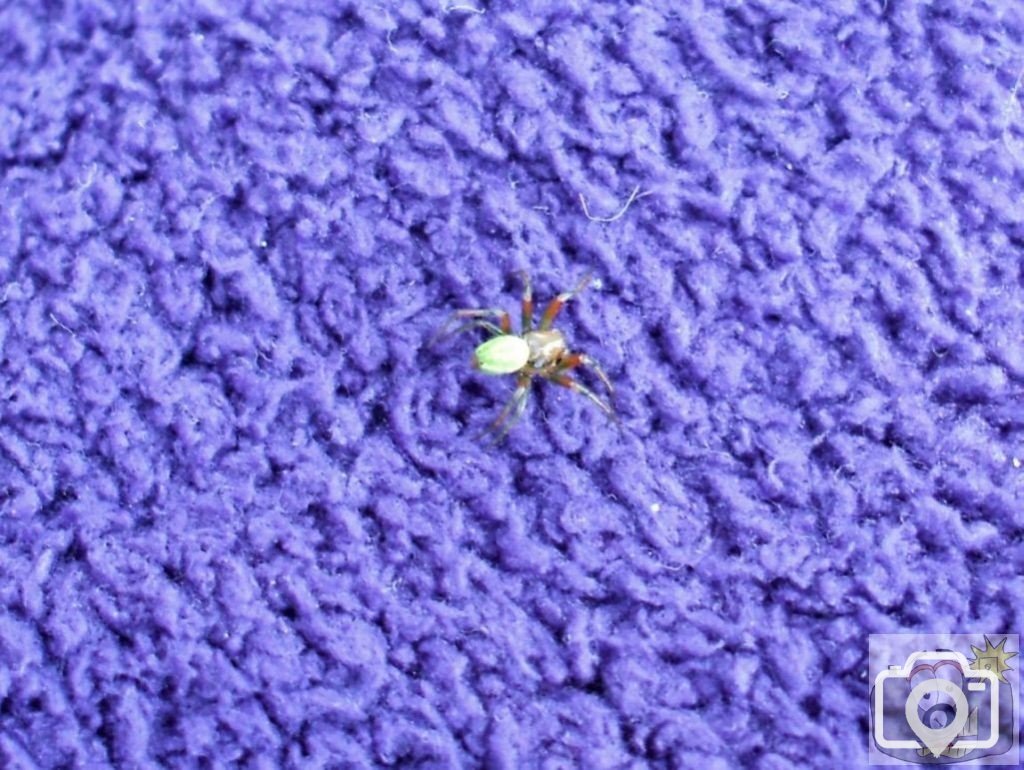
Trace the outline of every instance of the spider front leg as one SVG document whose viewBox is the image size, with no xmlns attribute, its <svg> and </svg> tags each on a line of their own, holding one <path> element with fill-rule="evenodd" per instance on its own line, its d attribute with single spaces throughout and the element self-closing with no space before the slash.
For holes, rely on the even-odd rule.
<svg viewBox="0 0 1024 770">
<path fill-rule="evenodd" d="M 560 294 L 550 301 L 544 312 L 538 329 L 541 331 L 546 331 L 551 329 L 555 319 L 565 304 L 580 293 L 590 284 L 592 275 L 589 271 L 578 284 L 571 290 Z"/>
<path fill-rule="evenodd" d="M 568 375 L 555 373 L 547 377 L 555 383 L 587 397 L 601 409 L 605 414 L 616 422 L 618 422 L 618 418 L 610 404 L 598 396 L 591 390 L 577 381 L 571 379 Z"/>
<path fill-rule="evenodd" d="M 524 285 L 521 307 L 521 333 L 526 334 L 532 330 L 533 320 L 533 302 L 531 281 L 528 273 L 524 270 L 519 273 Z"/>
<path fill-rule="evenodd" d="M 614 394 L 614 388 L 610 380 L 600 365 L 591 357 L 585 354 L 571 354 L 564 359 L 561 368 L 563 370 L 568 370 L 582 366 L 591 369 L 597 376 L 608 390 L 610 394 Z"/>
</svg>

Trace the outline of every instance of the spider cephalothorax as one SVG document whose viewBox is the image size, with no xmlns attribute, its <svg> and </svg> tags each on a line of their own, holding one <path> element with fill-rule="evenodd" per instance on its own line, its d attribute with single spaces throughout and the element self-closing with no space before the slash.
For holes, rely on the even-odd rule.
<svg viewBox="0 0 1024 770">
<path fill-rule="evenodd" d="M 482 328 L 492 335 L 475 349 L 471 365 L 482 373 L 497 375 L 516 374 L 517 386 L 511 398 L 488 428 L 500 440 L 523 414 L 533 379 L 540 376 L 588 397 L 610 416 L 614 416 L 611 406 L 589 389 L 571 378 L 567 372 L 582 366 L 591 367 L 611 394 L 613 389 L 610 381 L 598 364 L 586 354 L 570 352 L 563 332 L 552 328 L 555 319 L 565 303 L 578 294 L 591 282 L 589 274 L 571 291 L 559 294 L 547 305 L 537 329 L 533 329 L 533 305 L 531 284 L 528 275 L 523 271 L 524 290 L 522 300 L 520 334 L 512 333 L 510 314 L 498 309 L 465 309 L 456 311 L 446 328 L 453 322 L 466 321 L 453 333 Z"/>
</svg>

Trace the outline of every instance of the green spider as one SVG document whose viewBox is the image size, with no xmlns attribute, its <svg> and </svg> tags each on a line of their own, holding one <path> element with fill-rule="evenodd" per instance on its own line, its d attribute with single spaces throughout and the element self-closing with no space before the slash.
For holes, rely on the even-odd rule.
<svg viewBox="0 0 1024 770">
<path fill-rule="evenodd" d="M 521 333 L 512 333 L 510 314 L 500 309 L 461 309 L 456 311 L 437 335 L 443 337 L 454 322 L 469 320 L 454 330 L 452 334 L 479 328 L 487 330 L 492 336 L 475 348 L 472 367 L 485 374 L 498 375 L 516 374 L 516 388 L 506 405 L 483 433 L 494 432 L 496 442 L 503 438 L 523 414 L 534 378 L 541 377 L 588 397 L 609 417 L 616 418 L 611 405 L 582 384 L 570 378 L 567 372 L 582 366 L 590 367 L 612 395 L 612 383 L 597 362 L 586 354 L 570 352 L 562 331 L 552 328 L 556 317 L 566 303 L 590 285 L 591 277 L 589 273 L 570 291 L 559 294 L 547 305 L 537 329 L 533 329 L 533 303 L 531 283 L 527 272 L 520 271 L 524 286 L 521 304 Z M 497 324 L 487 318 L 497 319 Z"/>
</svg>

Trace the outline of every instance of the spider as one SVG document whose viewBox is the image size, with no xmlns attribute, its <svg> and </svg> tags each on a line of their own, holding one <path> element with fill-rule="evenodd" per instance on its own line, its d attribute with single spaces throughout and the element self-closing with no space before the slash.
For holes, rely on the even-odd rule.
<svg viewBox="0 0 1024 770">
<path fill-rule="evenodd" d="M 541 377 L 589 398 L 607 415 L 614 419 L 615 415 L 610 404 L 567 374 L 572 370 L 583 366 L 591 368 L 612 395 L 613 389 L 610 380 L 595 360 L 587 355 L 570 351 L 562 332 L 552 327 L 557 316 L 566 303 L 585 289 L 591 282 L 590 272 L 570 291 L 561 293 L 548 303 L 537 328 L 533 328 L 533 303 L 531 282 L 528 274 L 521 270 L 520 275 L 524 285 L 521 306 L 521 333 L 512 333 L 510 314 L 500 309 L 461 309 L 456 311 L 434 339 L 443 336 L 455 322 L 466 321 L 451 334 L 479 328 L 486 329 L 492 336 L 474 349 L 471 366 L 484 374 L 499 375 L 516 374 L 516 388 L 502 410 L 481 434 L 494 433 L 494 441 L 501 441 L 523 414 L 534 378 Z"/>
</svg>

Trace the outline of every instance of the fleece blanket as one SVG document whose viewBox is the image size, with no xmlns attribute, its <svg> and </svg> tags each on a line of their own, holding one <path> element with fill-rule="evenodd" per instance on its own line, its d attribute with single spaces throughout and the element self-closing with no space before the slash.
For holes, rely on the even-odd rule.
<svg viewBox="0 0 1024 770">
<path fill-rule="evenodd" d="M 861 767 L 868 760 L 868 635 L 916 631 L 1012 634 L 1024 627 L 1024 224 L 1022 218 L 1024 6 L 1012 0 L 684 0 L 680 2 L 453 0 L 180 0 L 12 0 L 0 9 L 0 757 L 4 768 L 716 768 Z M 511 396 L 516 379 L 474 372 L 469 360 L 485 329 L 432 339 L 456 308 L 508 309 L 518 329 L 522 269 L 530 272 L 537 309 L 590 273 L 592 283 L 564 307 L 555 327 L 608 371 L 617 423 L 583 396 L 536 377 L 524 416 L 500 444 L 476 438 Z M 583 366 L 571 374 L 604 399 L 602 382 Z"/>
</svg>

